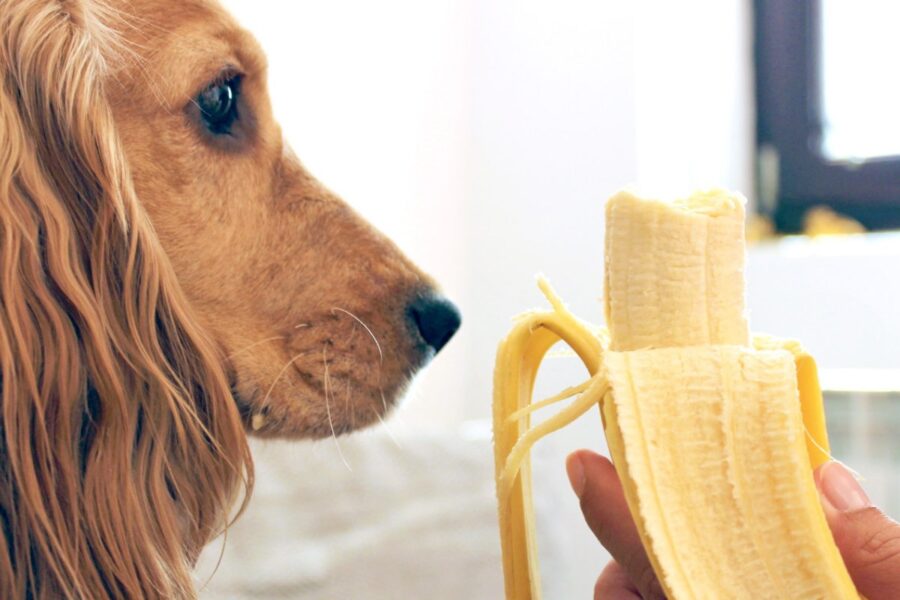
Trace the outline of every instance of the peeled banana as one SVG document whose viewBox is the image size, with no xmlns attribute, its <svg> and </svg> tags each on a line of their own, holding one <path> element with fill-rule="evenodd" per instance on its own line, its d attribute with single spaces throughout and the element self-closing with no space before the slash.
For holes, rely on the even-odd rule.
<svg viewBox="0 0 900 600">
<path fill-rule="evenodd" d="M 495 371 L 493 409 L 495 466 L 506 595 L 507 600 L 537 600 L 541 596 L 531 492 L 529 450 L 539 438 L 565 425 L 593 407 L 600 407 L 607 443 L 640 536 L 660 583 L 670 599 L 860 599 L 836 548 L 819 501 L 811 471 L 830 456 L 815 362 L 797 342 L 750 334 L 744 308 L 744 199 L 738 194 L 715 189 L 672 202 L 644 199 L 628 191 L 613 196 L 606 205 L 604 331 L 575 318 L 544 280 L 538 281 L 553 310 L 524 313 L 499 347 Z M 591 378 L 544 402 L 531 403 L 534 381 L 545 352 L 561 339 L 581 358 Z M 530 428 L 530 413 L 574 395 L 576 399 L 559 413 Z"/>
</svg>

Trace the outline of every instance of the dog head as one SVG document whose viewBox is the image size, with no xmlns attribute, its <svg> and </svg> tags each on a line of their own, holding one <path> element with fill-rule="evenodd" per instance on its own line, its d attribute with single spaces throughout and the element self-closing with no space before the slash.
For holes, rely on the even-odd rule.
<svg viewBox="0 0 900 600">
<path fill-rule="evenodd" d="M 402 391 L 411 375 L 442 347 L 460 324 L 456 310 L 398 249 L 307 173 L 283 140 L 266 97 L 265 61 L 256 43 L 211 0 L 0 0 L 0 501 L 0 597 L 193 597 L 190 567 L 204 543 L 220 531 L 237 496 L 253 482 L 245 431 L 267 436 L 316 437 L 341 433 L 379 419 Z"/>
<path fill-rule="evenodd" d="M 136 60 L 123 61 L 110 86 L 110 99 L 138 195 L 196 313 L 226 354 L 241 414 L 255 433 L 270 436 L 328 436 L 371 423 L 383 414 L 402 391 L 411 374 L 444 345 L 460 323 L 457 311 L 437 294 L 433 284 L 394 245 L 309 174 L 290 150 L 271 112 L 266 86 L 266 61 L 257 43 L 218 6 L 208 1 L 145 0 L 121 4 L 130 47 L 138 50 Z"/>
</svg>

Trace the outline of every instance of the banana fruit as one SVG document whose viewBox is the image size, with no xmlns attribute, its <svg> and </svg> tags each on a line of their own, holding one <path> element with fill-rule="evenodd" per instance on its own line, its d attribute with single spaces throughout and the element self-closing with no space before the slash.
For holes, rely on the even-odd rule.
<svg viewBox="0 0 900 600">
<path fill-rule="evenodd" d="M 543 279 L 538 282 L 553 309 L 522 314 L 498 350 L 494 384 L 494 443 L 500 531 L 507 600 L 538 600 L 540 592 L 531 490 L 529 450 L 537 440 L 599 405 L 610 453 L 624 488 L 628 505 L 657 576 L 670 599 L 859 599 L 833 540 L 819 501 L 811 471 L 830 456 L 815 362 L 797 342 L 750 334 L 744 310 L 744 198 L 716 189 L 672 202 L 643 199 L 622 191 L 609 200 L 606 207 L 605 314 L 607 331 L 592 327 L 572 315 Z M 561 339 L 582 359 L 591 378 L 544 402 L 531 403 L 534 381 L 544 354 Z M 530 428 L 530 413 L 574 395 L 576 399 L 558 413 Z"/>
</svg>

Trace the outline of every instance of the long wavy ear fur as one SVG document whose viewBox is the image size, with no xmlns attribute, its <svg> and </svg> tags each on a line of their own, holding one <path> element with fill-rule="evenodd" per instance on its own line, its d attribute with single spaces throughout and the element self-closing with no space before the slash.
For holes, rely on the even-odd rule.
<svg viewBox="0 0 900 600">
<path fill-rule="evenodd" d="M 244 433 L 217 350 L 197 326 L 134 193 L 103 85 L 112 39 L 97 0 L 0 0 L 0 410 L 0 598 L 194 598 L 191 567 L 202 546 L 226 525 L 230 507 L 251 485 L 252 469 Z"/>
</svg>

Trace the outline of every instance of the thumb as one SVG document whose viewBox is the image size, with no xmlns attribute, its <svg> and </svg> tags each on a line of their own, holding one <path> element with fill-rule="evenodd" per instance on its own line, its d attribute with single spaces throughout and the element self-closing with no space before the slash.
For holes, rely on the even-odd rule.
<svg viewBox="0 0 900 600">
<path fill-rule="evenodd" d="M 835 540 L 850 574 L 859 592 L 870 600 L 886 600 L 900 598 L 900 525 L 873 506 L 867 495 L 851 472 L 839 462 L 828 462 L 817 469 L 815 478 L 820 494 L 824 511 Z"/>
</svg>

